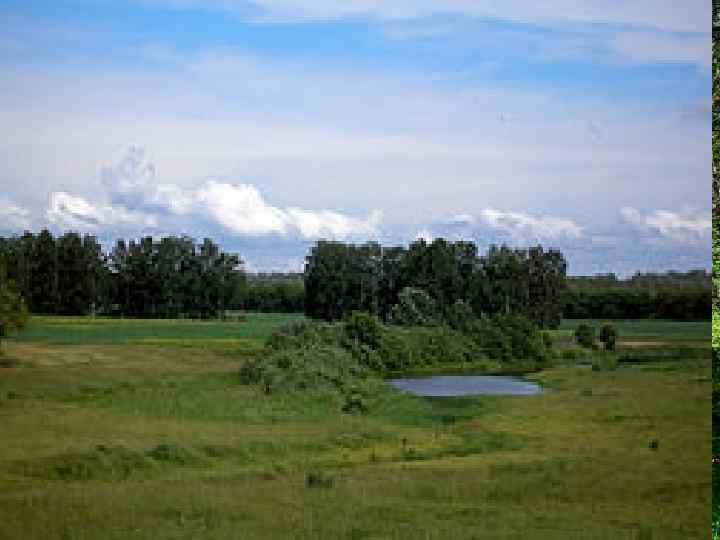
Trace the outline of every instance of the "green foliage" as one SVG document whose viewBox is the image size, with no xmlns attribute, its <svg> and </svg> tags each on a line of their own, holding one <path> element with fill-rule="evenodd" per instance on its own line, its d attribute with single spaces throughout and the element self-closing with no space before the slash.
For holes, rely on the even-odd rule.
<svg viewBox="0 0 720 540">
<path fill-rule="evenodd" d="M 437 304 L 428 293 L 421 289 L 406 287 L 399 293 L 398 302 L 392 309 L 390 315 L 389 320 L 393 325 L 410 326 L 437 326 L 440 322 L 440 318 Z"/>
<path fill-rule="evenodd" d="M 304 309 L 304 301 L 305 293 L 303 280 L 301 275 L 286 276 L 281 275 L 277 278 L 248 276 L 247 285 L 239 288 L 232 300 L 232 304 L 245 310 L 255 312 L 280 313 L 302 313 Z"/>
<path fill-rule="evenodd" d="M 592 371 L 611 371 L 617 369 L 618 363 L 618 356 L 615 354 L 606 352 L 602 352 L 604 353 L 594 355 L 592 362 Z"/>
<path fill-rule="evenodd" d="M 343 325 L 345 334 L 347 338 L 355 346 L 364 345 L 372 349 L 377 349 L 380 343 L 382 332 L 382 324 L 377 317 L 366 312 L 353 311 Z"/>
<path fill-rule="evenodd" d="M 578 319 L 594 318 L 601 319 L 657 319 L 680 320 L 707 320 L 710 314 L 711 300 L 711 276 L 702 269 L 685 273 L 671 272 L 664 274 L 637 274 L 628 279 L 619 279 L 613 274 L 588 277 L 571 277 L 567 279 L 567 285 L 561 296 L 564 317 Z"/>
<path fill-rule="evenodd" d="M 529 361 L 534 365 L 546 365 L 551 357 L 551 350 L 538 327 L 526 318 L 519 315 L 502 315 L 485 320 L 471 319 L 465 332 L 460 332 L 447 326 L 409 326 L 382 325 L 376 317 L 362 312 L 354 312 L 343 324 L 312 323 L 305 322 L 280 329 L 273 334 L 267 342 L 269 349 L 293 354 L 294 350 L 322 347 L 342 348 L 350 353 L 360 365 L 376 372 L 400 372 L 433 366 L 474 364 L 481 370 L 493 364 L 488 359 L 515 364 L 519 361 Z M 248 360 L 246 378 L 252 379 L 255 365 Z"/>
<path fill-rule="evenodd" d="M 588 324 L 584 323 L 580 323 L 577 327 L 574 333 L 574 337 L 576 342 L 581 346 L 587 348 L 592 348 L 595 342 L 595 331 L 594 327 Z"/>
<path fill-rule="evenodd" d="M 605 323 L 601 328 L 599 339 L 604 345 L 604 349 L 607 351 L 614 351 L 616 346 L 616 342 L 618 337 L 617 330 L 613 324 L 609 323 Z"/>
<path fill-rule="evenodd" d="M 12 283 L 6 282 L 0 273 L 0 342 L 10 334 L 15 331 L 24 327 L 28 319 L 28 311 L 23 299 L 17 291 Z"/>
<path fill-rule="evenodd" d="M 305 289 L 305 312 L 309 317 L 331 321 L 340 319 L 353 310 L 366 311 L 379 316 L 383 321 L 410 326 L 426 326 L 439 324 L 443 316 L 454 318 L 452 324 L 459 324 L 462 313 L 452 313 L 452 308 L 459 300 L 470 306 L 475 316 L 515 313 L 524 313 L 542 327 L 554 328 L 560 323 L 561 313 L 560 293 L 565 282 L 566 264 L 561 252 L 553 250 L 545 251 L 539 246 L 524 250 L 492 246 L 485 256 L 479 257 L 475 243 L 460 241 L 451 243 L 439 237 L 430 243 L 420 240 L 412 243 L 406 248 L 385 248 L 376 243 L 359 245 L 320 241 L 312 249 L 308 257 L 304 275 Z M 427 298 L 413 292 L 418 290 L 425 291 Z"/>
<path fill-rule="evenodd" d="M 362 397 L 364 390 L 364 380 L 368 375 L 367 371 L 349 351 L 336 346 L 313 345 L 308 347 L 277 350 L 268 355 L 261 361 L 250 359 L 244 361 L 239 374 L 241 382 L 245 384 L 258 384 L 266 394 L 302 391 L 311 391 L 337 394 L 342 399 L 344 408 L 354 409 L 363 410 Z"/>
<path fill-rule="evenodd" d="M 476 318 L 471 305 L 467 302 L 463 300 L 458 300 L 446 310 L 444 319 L 447 325 L 451 328 L 460 332 L 465 333 L 471 330 L 473 324 Z"/>
</svg>

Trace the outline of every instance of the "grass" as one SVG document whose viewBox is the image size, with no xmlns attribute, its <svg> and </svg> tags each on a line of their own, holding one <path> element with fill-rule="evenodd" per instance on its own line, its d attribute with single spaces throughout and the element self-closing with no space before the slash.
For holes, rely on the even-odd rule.
<svg viewBox="0 0 720 540">
<path fill-rule="evenodd" d="M 7 344 L 8 367 L 0 367 L 0 495 L 0 539 L 22 539 L 337 538 L 542 538 L 702 538 L 707 535 L 711 486 L 706 467 L 710 452 L 710 361 L 702 357 L 686 362 L 679 351 L 674 363 L 649 362 L 602 372 L 571 367 L 550 369 L 530 376 L 548 390 L 537 396 L 494 396 L 424 400 L 382 387 L 371 401 L 368 415 L 341 414 L 334 396 L 321 393 L 264 394 L 256 387 L 238 384 L 237 372 L 243 358 L 258 351 L 220 347 L 194 347 L 170 340 L 165 346 L 136 342 L 139 330 L 126 333 L 127 342 L 113 341 L 118 325 L 100 320 L 98 328 L 84 330 L 96 340 L 89 344 L 52 342 L 60 333 L 37 319 L 34 337 L 26 335 Z M 162 334 L 168 340 L 234 339 L 208 323 L 181 323 L 203 325 L 205 335 Z M 259 339 L 260 330 L 247 328 L 244 338 Z M 651 440 L 660 442 L 657 451 L 648 448 Z M 153 332 L 165 323 L 150 321 Z"/>
<path fill-rule="evenodd" d="M 558 337 L 570 338 L 578 324 L 587 323 L 594 326 L 597 334 L 603 323 L 610 322 L 616 326 L 621 341 L 690 341 L 709 343 L 713 326 L 710 321 L 699 321 L 695 322 L 640 319 L 642 320 L 615 320 L 611 321 L 587 319 L 563 319 L 559 329 L 553 333 Z"/>
<path fill-rule="evenodd" d="M 48 317 L 32 317 L 27 327 L 16 339 L 21 342 L 73 345 L 150 344 L 192 346 L 226 346 L 235 345 L 252 347 L 267 338 L 278 325 L 303 319 L 301 314 L 281 314 L 253 313 L 248 315 L 245 321 L 231 322 L 167 319 L 133 319 L 47 316 Z"/>
</svg>

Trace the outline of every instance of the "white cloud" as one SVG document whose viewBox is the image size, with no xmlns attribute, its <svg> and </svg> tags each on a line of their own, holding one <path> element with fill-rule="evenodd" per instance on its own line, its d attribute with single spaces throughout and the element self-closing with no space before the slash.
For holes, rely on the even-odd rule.
<svg viewBox="0 0 720 540">
<path fill-rule="evenodd" d="M 516 212 L 506 212 L 486 207 L 481 213 L 481 220 L 489 226 L 508 233 L 514 237 L 530 240 L 541 239 L 553 240 L 562 238 L 575 239 L 583 236 L 583 228 L 571 220 L 563 218 L 548 216 L 537 216 Z"/>
<path fill-rule="evenodd" d="M 0 198 L 0 230 L 6 230 L 17 231 L 31 228 L 32 223 L 30 211 L 16 204 L 11 200 L 4 198 Z"/>
<path fill-rule="evenodd" d="M 140 229 L 157 227 L 158 223 L 156 217 L 141 212 L 130 210 L 121 206 L 101 205 L 94 204 L 82 198 L 63 192 L 53 192 L 51 194 L 46 216 L 49 222 L 65 230 L 96 230 L 121 226 L 130 226 Z"/>
<path fill-rule="evenodd" d="M 682 242 L 699 242 L 706 241 L 711 237 L 712 225 L 711 217 L 702 215 L 683 215 L 665 210 L 657 210 L 650 214 L 643 214 L 633 207 L 623 207 L 620 212 L 623 219 L 626 223 L 634 225 L 642 230 L 655 233 L 666 239 Z"/>
<path fill-rule="evenodd" d="M 147 159 L 144 148 L 132 146 L 115 166 L 103 167 L 102 182 L 113 205 L 97 206 L 82 198 L 59 192 L 52 194 L 47 216 L 52 223 L 68 228 L 87 228 L 136 222 L 144 226 L 158 226 L 158 220 L 173 221 L 173 216 L 200 218 L 220 226 L 232 234 L 244 236 L 281 235 L 310 240 L 323 238 L 334 239 L 363 238 L 377 236 L 382 216 L 380 211 L 373 211 L 365 218 L 356 218 L 331 210 L 314 211 L 296 207 L 280 208 L 267 203 L 257 188 L 250 184 L 234 184 L 213 180 L 205 181 L 196 188 L 184 188 L 176 185 L 156 182 L 156 166 Z"/>
</svg>

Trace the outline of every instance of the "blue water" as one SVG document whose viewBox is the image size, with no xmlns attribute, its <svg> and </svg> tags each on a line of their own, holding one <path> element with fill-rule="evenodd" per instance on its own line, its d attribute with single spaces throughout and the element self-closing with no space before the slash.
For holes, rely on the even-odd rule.
<svg viewBox="0 0 720 540">
<path fill-rule="evenodd" d="M 389 379 L 388 383 L 397 388 L 412 394 L 428 397 L 449 397 L 475 395 L 533 395 L 542 393 L 541 387 L 537 384 L 517 377 L 507 376 L 484 376 L 457 375 L 453 376 L 437 376 L 418 378 L 407 378 Z"/>
</svg>

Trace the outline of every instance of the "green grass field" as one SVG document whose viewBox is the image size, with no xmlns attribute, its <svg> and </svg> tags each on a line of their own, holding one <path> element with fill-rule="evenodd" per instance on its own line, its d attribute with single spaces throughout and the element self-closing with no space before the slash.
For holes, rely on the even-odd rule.
<svg viewBox="0 0 720 540">
<path fill-rule="evenodd" d="M 264 341 L 276 326 L 304 318 L 302 314 L 283 314 L 249 313 L 246 321 L 234 322 L 164 319 L 135 319 L 75 317 L 32 317 L 27 327 L 17 338 L 19 342 L 76 345 L 144 344 L 191 345 L 204 345 L 242 343 L 246 340 Z"/>
<path fill-rule="evenodd" d="M 217 340 L 260 340 L 287 316 L 257 315 L 242 323 L 36 318 L 25 334 L 7 344 L 0 374 L 0 539 L 182 539 L 186 538 L 341 539 L 511 539 L 682 539 L 706 537 L 710 520 L 710 361 L 702 358 L 647 363 L 599 372 L 575 367 L 553 368 L 531 376 L 548 390 L 542 395 L 428 400 L 384 390 L 368 415 L 342 415 L 332 395 L 307 393 L 265 395 L 255 387 L 239 385 L 237 371 L 246 351 L 241 347 L 220 347 Z M 694 323 L 645 322 L 642 336 L 655 340 L 666 334 L 701 336 Z M 656 450 L 648 448 L 651 439 L 660 442 Z"/>
<path fill-rule="evenodd" d="M 709 346 L 712 333 L 712 324 L 708 321 L 687 322 L 660 320 L 614 320 L 610 321 L 585 319 L 565 319 L 561 323 L 559 331 L 555 331 L 557 336 L 570 337 L 579 323 L 591 323 L 598 332 L 603 323 L 610 322 L 615 325 L 618 331 L 620 340 L 637 341 L 671 341 L 702 342 Z"/>
</svg>

